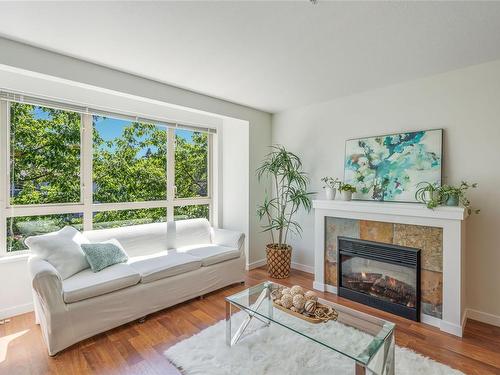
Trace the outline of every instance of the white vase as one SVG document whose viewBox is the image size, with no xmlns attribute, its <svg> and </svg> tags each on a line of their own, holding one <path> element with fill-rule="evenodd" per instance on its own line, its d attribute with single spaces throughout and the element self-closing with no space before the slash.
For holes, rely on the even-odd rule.
<svg viewBox="0 0 500 375">
<path fill-rule="evenodd" d="M 336 195 L 336 189 L 334 188 L 329 187 L 325 187 L 325 196 L 327 200 L 334 200 Z"/>
<path fill-rule="evenodd" d="M 437 192 L 424 191 L 424 198 L 425 202 L 428 202 L 436 198 L 437 198 Z"/>
<path fill-rule="evenodd" d="M 352 192 L 350 191 L 340 191 L 340 199 L 343 201 L 348 201 L 352 200 Z"/>
</svg>

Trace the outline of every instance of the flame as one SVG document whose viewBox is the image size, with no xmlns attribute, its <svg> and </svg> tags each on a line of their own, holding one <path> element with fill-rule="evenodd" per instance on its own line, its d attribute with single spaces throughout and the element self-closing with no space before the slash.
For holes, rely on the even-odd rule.
<svg viewBox="0 0 500 375">
<path fill-rule="evenodd" d="M 367 277 L 365 272 L 361 272 L 362 279 L 366 279 L 366 277 Z"/>
</svg>

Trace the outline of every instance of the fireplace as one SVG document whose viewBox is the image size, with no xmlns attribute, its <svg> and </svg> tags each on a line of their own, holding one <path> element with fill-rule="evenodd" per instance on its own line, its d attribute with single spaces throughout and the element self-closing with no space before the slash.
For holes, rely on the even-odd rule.
<svg viewBox="0 0 500 375">
<path fill-rule="evenodd" d="M 420 321 L 420 250 L 413 248 L 340 236 L 337 240 L 337 252 L 338 292 L 339 296 L 353 300 L 415 321 Z"/>
</svg>

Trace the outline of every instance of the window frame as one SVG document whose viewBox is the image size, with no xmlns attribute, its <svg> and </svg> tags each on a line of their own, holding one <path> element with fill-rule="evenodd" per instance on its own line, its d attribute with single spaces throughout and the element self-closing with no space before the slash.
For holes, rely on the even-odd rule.
<svg viewBox="0 0 500 375">
<path fill-rule="evenodd" d="M 80 203 L 59 203 L 24 205 L 11 205 L 9 183 L 10 185 L 10 103 L 17 100 L 1 99 L 0 104 L 0 176 L 5 176 L 5 180 L 0 185 L 0 257 L 28 254 L 30 250 L 23 250 L 11 252 L 7 252 L 7 219 L 14 217 L 60 214 L 83 213 L 83 230 L 88 231 L 93 229 L 93 213 L 106 211 L 157 208 L 166 208 L 166 221 L 174 221 L 174 207 L 196 205 L 208 205 L 210 223 L 217 217 L 214 193 L 214 145 L 216 132 L 207 127 L 206 131 L 208 140 L 207 171 L 208 184 L 206 197 L 180 198 L 175 197 L 175 128 L 185 128 L 178 124 L 167 126 L 170 122 L 163 120 L 154 121 L 166 126 L 167 142 L 167 168 L 166 175 L 167 195 L 165 200 L 110 203 L 93 203 L 93 117 L 95 113 L 88 110 L 79 112 L 81 117 L 80 126 Z M 37 102 L 32 105 L 75 111 L 72 107 L 65 109 L 65 105 L 55 106 L 50 103 L 45 105 Z M 131 117 L 117 113 L 107 113 L 110 117 L 125 118 Z M 199 127 L 194 127 L 186 125 L 185 129 L 192 131 L 201 131 Z M 142 122 L 142 118 L 135 119 Z"/>
</svg>

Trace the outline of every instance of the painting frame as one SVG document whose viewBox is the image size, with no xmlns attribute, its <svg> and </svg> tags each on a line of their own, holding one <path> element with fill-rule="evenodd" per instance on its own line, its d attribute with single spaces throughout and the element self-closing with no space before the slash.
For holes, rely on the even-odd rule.
<svg viewBox="0 0 500 375">
<path fill-rule="evenodd" d="M 347 139 L 344 143 L 344 153 L 343 176 L 343 181 L 352 184 L 352 182 L 346 181 L 346 175 L 348 171 L 347 163 L 348 155 L 348 142 L 373 139 L 376 138 L 388 137 L 421 132 L 427 133 L 436 132 L 439 137 L 439 155 L 440 165 L 438 169 L 439 176 L 436 182 L 437 186 L 441 186 L 443 182 L 444 141 L 444 135 L 445 133 L 444 128 L 432 128 L 430 129 L 422 129 L 403 131 L 378 135 L 352 138 Z M 369 199 L 359 198 L 355 192 L 352 200 L 357 201 L 379 202 L 402 203 L 420 203 L 414 198 L 407 200 L 397 200 L 375 199 L 373 198 Z M 424 180 L 416 182 L 415 186 L 422 182 Z"/>
</svg>

